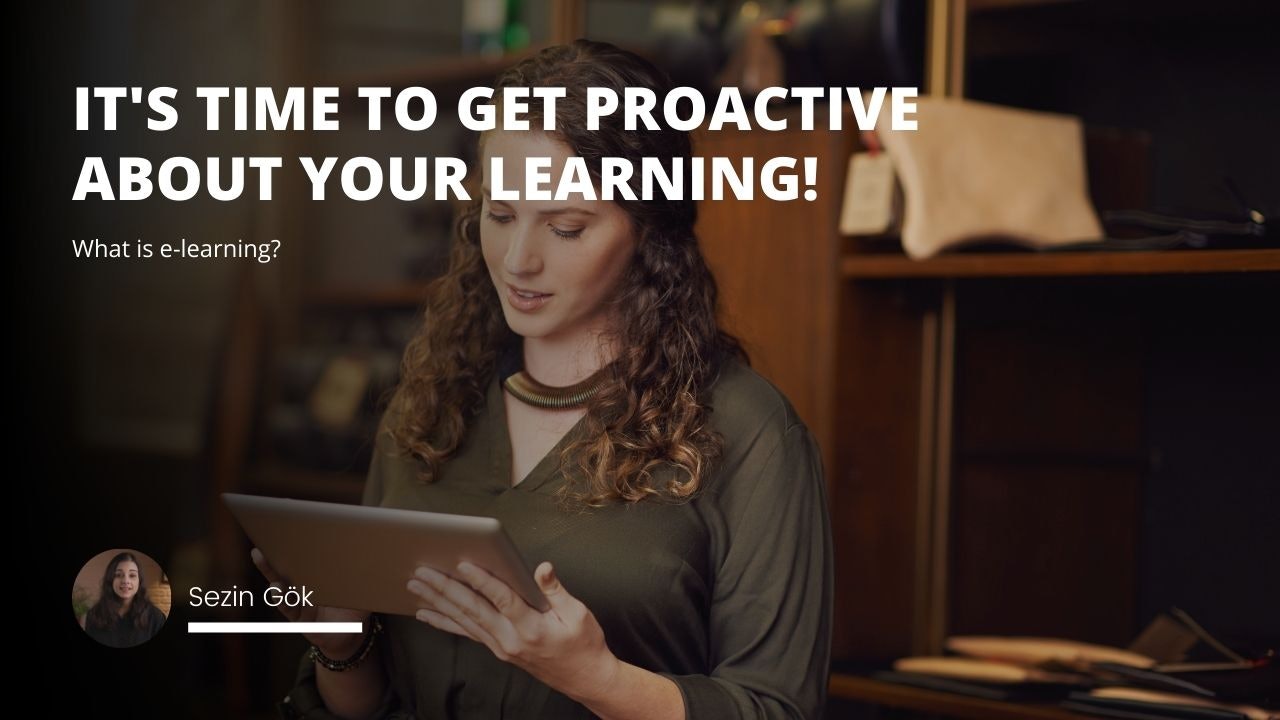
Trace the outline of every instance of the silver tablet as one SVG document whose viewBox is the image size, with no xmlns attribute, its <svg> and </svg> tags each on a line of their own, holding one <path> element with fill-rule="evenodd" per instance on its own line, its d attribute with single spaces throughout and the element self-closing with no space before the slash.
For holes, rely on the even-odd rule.
<svg viewBox="0 0 1280 720">
<path fill-rule="evenodd" d="M 419 608 L 418 599 L 406 587 L 418 566 L 425 565 L 455 577 L 457 564 L 466 560 L 503 580 L 532 607 L 544 612 L 549 606 L 530 570 L 495 518 L 223 493 L 223 500 L 273 568 L 291 583 L 313 591 L 313 602 L 318 605 L 413 616 Z"/>
</svg>

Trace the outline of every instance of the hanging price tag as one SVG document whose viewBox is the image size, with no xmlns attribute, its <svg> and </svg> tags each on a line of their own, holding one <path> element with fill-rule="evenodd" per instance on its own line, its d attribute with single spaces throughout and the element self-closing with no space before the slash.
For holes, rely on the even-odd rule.
<svg viewBox="0 0 1280 720">
<path fill-rule="evenodd" d="M 881 235 L 889 231 L 893 221 L 893 198 L 896 177 L 888 154 L 883 152 L 871 153 L 855 153 L 850 159 L 847 172 L 839 228 L 842 235 Z"/>
</svg>

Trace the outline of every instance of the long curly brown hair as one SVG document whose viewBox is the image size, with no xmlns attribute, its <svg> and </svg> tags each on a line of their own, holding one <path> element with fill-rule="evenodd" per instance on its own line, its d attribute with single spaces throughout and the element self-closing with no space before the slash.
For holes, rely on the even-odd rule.
<svg viewBox="0 0 1280 720">
<path fill-rule="evenodd" d="M 726 361 L 747 358 L 738 341 L 720 329 L 716 319 L 717 289 L 695 237 L 696 202 L 659 197 L 646 201 L 615 200 L 628 214 L 638 241 L 635 254 L 615 297 L 613 339 L 620 350 L 603 386 L 586 407 L 585 433 L 564 448 L 560 464 L 571 480 L 562 491 L 564 497 L 595 506 L 613 500 L 633 502 L 648 498 L 681 501 L 696 494 L 721 452 L 723 439 L 709 427 L 708 389 Z M 430 287 L 422 329 L 407 347 L 392 405 L 396 412 L 389 428 L 398 446 L 424 463 L 423 480 L 430 481 L 463 440 L 469 420 L 482 408 L 501 354 L 518 347 L 519 339 L 506 325 L 499 298 L 481 254 L 479 221 L 483 201 L 478 196 L 459 217 L 449 270 Z M 691 152 L 689 133 L 665 128 L 654 131 L 625 131 L 621 117 L 602 118 L 598 132 L 586 130 L 586 87 L 611 87 L 620 98 L 627 86 L 653 88 L 660 101 L 671 88 L 670 79 L 648 61 L 606 43 L 579 40 L 571 44 L 548 48 L 500 75 L 495 87 L 565 87 L 568 95 L 556 102 L 555 136 L 583 158 L 598 183 L 602 157 L 623 157 L 639 168 L 642 156 L 688 162 Z M 539 108 L 531 107 L 530 127 L 541 127 Z M 631 178 L 636 197 L 641 197 L 638 172 Z M 665 467 L 675 469 L 661 481 L 655 471 Z"/>
</svg>

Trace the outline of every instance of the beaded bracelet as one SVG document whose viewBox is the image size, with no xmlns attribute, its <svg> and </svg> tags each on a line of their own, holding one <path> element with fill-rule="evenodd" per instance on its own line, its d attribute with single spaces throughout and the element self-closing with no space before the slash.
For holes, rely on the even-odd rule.
<svg viewBox="0 0 1280 720">
<path fill-rule="evenodd" d="M 343 660 L 335 660 L 326 656 L 314 643 L 310 647 L 309 656 L 311 660 L 315 661 L 328 670 L 335 672 L 342 672 L 356 668 L 369 654 L 372 649 L 376 637 L 382 630 L 382 625 L 377 615 L 371 615 L 371 630 L 364 638 L 360 647 L 350 658 Z"/>
</svg>

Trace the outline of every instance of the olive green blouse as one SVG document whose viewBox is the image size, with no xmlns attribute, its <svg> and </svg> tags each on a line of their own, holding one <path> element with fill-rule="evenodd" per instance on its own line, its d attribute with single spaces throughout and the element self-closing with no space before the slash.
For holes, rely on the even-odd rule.
<svg viewBox="0 0 1280 720">
<path fill-rule="evenodd" d="M 711 390 L 712 424 L 724 437 L 724 453 L 702 490 L 691 502 L 618 503 L 587 510 L 567 509 L 554 494 L 566 480 L 559 467 L 560 450 L 584 430 L 580 421 L 519 484 L 510 485 L 512 453 L 501 386 L 496 377 L 489 386 L 486 408 L 472 421 L 464 444 L 429 485 L 418 479 L 419 462 L 398 453 L 389 435 L 380 431 L 363 498 L 364 504 L 497 517 L 531 566 L 549 559 L 565 587 L 595 613 L 612 652 L 623 660 L 671 678 L 682 691 L 687 718 L 810 718 L 819 716 L 826 697 L 833 583 L 830 532 L 819 452 L 810 433 L 778 390 L 747 366 L 735 361 L 726 366 Z M 498 660 L 483 644 L 437 630 L 411 617 L 392 616 L 378 644 L 391 681 L 380 716 L 396 718 L 587 718 L 592 713 L 514 666 Z M 295 717 L 331 719 L 316 690 L 313 664 L 303 657 L 297 686 L 281 706 Z"/>
</svg>

